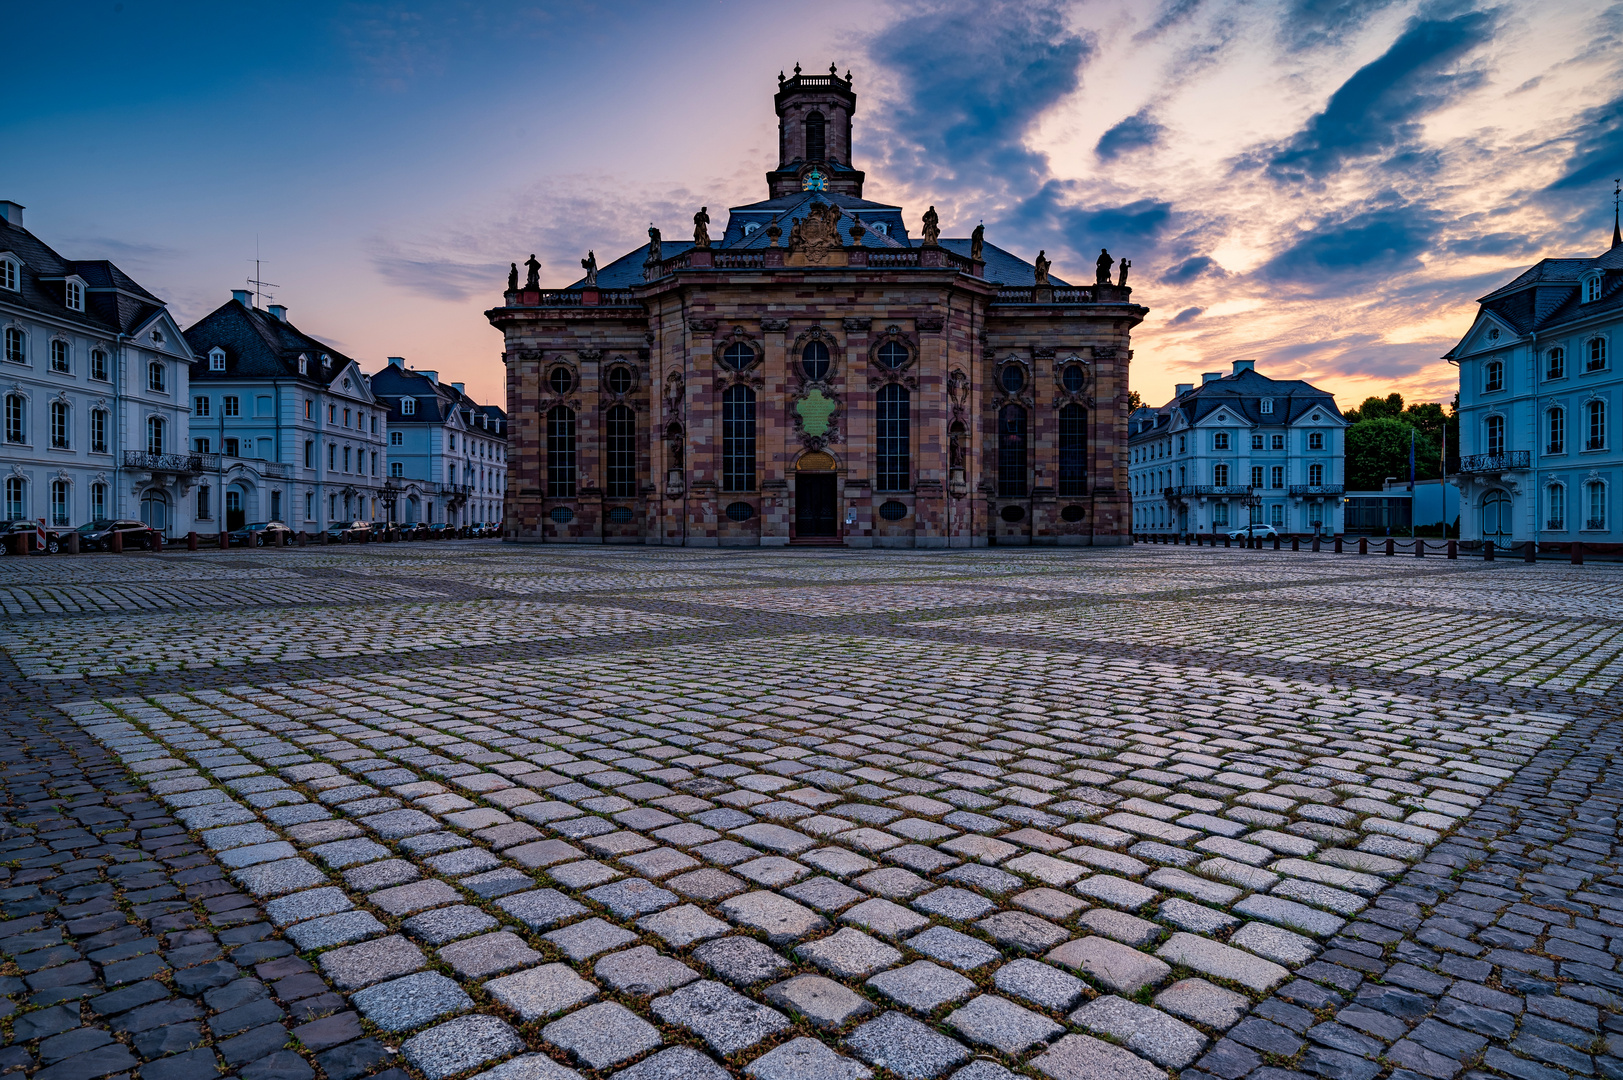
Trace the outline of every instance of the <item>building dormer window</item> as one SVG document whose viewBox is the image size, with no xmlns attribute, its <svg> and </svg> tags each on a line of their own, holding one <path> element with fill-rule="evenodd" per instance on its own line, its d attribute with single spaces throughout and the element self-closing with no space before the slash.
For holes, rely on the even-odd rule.
<svg viewBox="0 0 1623 1080">
<path fill-rule="evenodd" d="M 323 369 L 330 369 L 332 365 L 332 361 L 330 355 L 326 354 L 322 354 L 320 358 Z"/>
<path fill-rule="evenodd" d="M 216 347 L 209 351 L 209 370 L 212 372 L 224 372 L 226 369 L 226 356 L 222 348 Z"/>
<path fill-rule="evenodd" d="M 869 227 L 870 231 L 883 236 L 889 236 L 889 225 L 885 222 L 874 222 Z"/>
<path fill-rule="evenodd" d="M 752 236 L 759 230 L 760 226 L 758 222 L 747 222 L 742 227 L 742 235 L 746 237 Z"/>
<path fill-rule="evenodd" d="M 0 258 L 0 287 L 12 291 L 18 291 L 20 278 L 19 271 L 19 265 L 15 259 L 8 257 Z"/>
<path fill-rule="evenodd" d="M 1594 274 L 1586 279 L 1583 284 L 1583 302 L 1588 303 L 1598 301 L 1601 297 L 1603 285 L 1603 278 L 1598 274 Z"/>
<path fill-rule="evenodd" d="M 1270 398 L 1262 398 L 1260 401 L 1260 412 L 1263 414 L 1272 414 L 1274 411 L 1274 399 Z"/>
<path fill-rule="evenodd" d="M 400 404 L 401 414 L 407 416 L 414 415 L 416 411 L 416 402 L 414 398 L 402 398 Z"/>
<path fill-rule="evenodd" d="M 298 358 L 298 374 L 307 376 L 309 367 L 309 360 L 308 356 L 304 354 L 300 354 Z"/>
<path fill-rule="evenodd" d="M 1504 389 L 1504 366 L 1502 362 L 1497 360 L 1491 360 L 1485 365 L 1484 374 L 1484 391 L 1498 391 Z"/>
<path fill-rule="evenodd" d="M 84 311 L 84 294 L 83 285 L 78 281 L 70 279 L 65 283 L 65 306 L 73 311 L 80 312 Z"/>
</svg>

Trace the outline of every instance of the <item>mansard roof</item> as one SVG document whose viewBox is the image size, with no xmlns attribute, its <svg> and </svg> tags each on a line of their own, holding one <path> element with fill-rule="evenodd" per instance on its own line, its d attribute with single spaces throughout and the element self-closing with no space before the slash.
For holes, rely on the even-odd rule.
<svg viewBox="0 0 1623 1080">
<path fill-rule="evenodd" d="M 388 409 L 388 423 L 447 425 L 460 418 L 461 426 L 495 438 L 506 439 L 506 413 L 495 405 L 480 405 L 464 392 L 425 373 L 391 364 L 369 377 L 373 393 Z M 414 413 L 408 415 L 401 411 L 400 403 L 405 397 L 416 401 Z M 486 426 L 481 429 L 474 418 L 475 413 L 484 416 Z"/>
<path fill-rule="evenodd" d="M 1290 426 L 1316 410 L 1340 420 L 1341 416 L 1333 395 L 1301 380 L 1275 380 L 1250 368 L 1203 383 L 1177 396 L 1159 409 L 1143 408 L 1134 411 L 1129 421 L 1130 439 L 1137 438 L 1142 421 L 1153 418 L 1155 425 L 1141 434 L 1153 434 L 1171 423 L 1174 417 L 1181 414 L 1182 427 L 1194 427 L 1221 409 L 1248 426 L 1262 428 Z M 1266 398 L 1274 401 L 1272 412 L 1262 413 L 1261 403 Z"/>
<path fill-rule="evenodd" d="M 1473 322 L 1473 331 L 1483 312 L 1491 313 L 1521 335 L 1558 333 L 1563 327 L 1592 319 L 1596 316 L 1623 317 L 1623 245 L 1615 245 L 1601 255 L 1593 258 L 1551 258 L 1542 260 L 1509 282 L 1479 299 L 1479 319 Z M 1582 282 L 1597 270 L 1602 276 L 1602 295 L 1598 300 L 1586 302 L 1582 299 Z M 1443 357 L 1452 359 L 1463 353 L 1470 332 Z"/>
<path fill-rule="evenodd" d="M 225 351 L 227 367 L 225 372 L 210 371 L 207 362 L 197 364 L 192 376 L 193 380 L 211 378 L 291 378 L 322 387 L 329 386 L 353 360 L 333 347 L 297 329 L 294 325 L 258 308 L 250 308 L 233 298 L 185 331 L 185 337 L 201 361 L 215 346 Z M 297 360 L 301 354 L 308 358 L 307 371 L 300 375 Z M 322 355 L 332 358 L 330 367 L 321 362 Z"/>
<path fill-rule="evenodd" d="M 67 260 L 24 228 L 0 218 L 0 251 L 9 251 L 19 259 L 19 292 L 0 291 L 0 301 L 36 312 L 83 325 L 87 329 L 108 334 L 131 333 L 148 322 L 164 308 L 164 303 L 108 260 Z M 85 309 L 82 313 L 66 307 L 65 280 L 72 275 L 85 283 Z"/>
</svg>

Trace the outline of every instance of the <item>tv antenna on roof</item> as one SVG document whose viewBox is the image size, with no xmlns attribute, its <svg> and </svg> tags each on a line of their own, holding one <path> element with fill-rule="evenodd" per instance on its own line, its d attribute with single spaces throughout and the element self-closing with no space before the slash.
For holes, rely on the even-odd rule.
<svg viewBox="0 0 1623 1080">
<path fill-rule="evenodd" d="M 261 261 L 259 254 L 259 239 L 256 233 L 255 272 L 245 283 L 253 287 L 254 295 L 254 308 L 262 307 L 259 299 L 274 299 L 274 294 L 262 293 L 261 289 L 281 287 L 279 285 L 262 280 Z"/>
</svg>

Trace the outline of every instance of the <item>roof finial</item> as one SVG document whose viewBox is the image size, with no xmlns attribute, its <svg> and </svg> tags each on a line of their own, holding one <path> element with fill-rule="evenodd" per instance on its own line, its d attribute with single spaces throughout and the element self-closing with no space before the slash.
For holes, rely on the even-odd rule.
<svg viewBox="0 0 1623 1080">
<path fill-rule="evenodd" d="M 798 79 L 802 69 L 797 60 L 796 66 L 795 64 L 794 69 L 795 75 Z"/>
<path fill-rule="evenodd" d="M 1619 214 L 1620 200 L 1623 200 L 1623 179 L 1614 179 L 1614 234 L 1611 247 L 1615 249 L 1623 246 L 1623 230 L 1620 230 L 1620 221 Z"/>
<path fill-rule="evenodd" d="M 833 62 L 831 62 L 830 69 L 830 76 L 837 78 L 838 76 L 837 65 Z"/>
</svg>

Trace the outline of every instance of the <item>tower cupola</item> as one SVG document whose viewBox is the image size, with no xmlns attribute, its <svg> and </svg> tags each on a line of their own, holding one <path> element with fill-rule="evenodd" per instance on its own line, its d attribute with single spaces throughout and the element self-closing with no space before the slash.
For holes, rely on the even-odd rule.
<svg viewBox="0 0 1623 1080">
<path fill-rule="evenodd" d="M 856 100 L 849 71 L 842 79 L 833 63 L 826 74 L 804 74 L 797 63 L 792 76 L 780 75 L 775 107 L 779 120 L 779 158 L 777 168 L 767 174 L 771 199 L 805 190 L 818 190 L 861 197 L 864 175 L 851 164 L 852 124 Z"/>
</svg>

